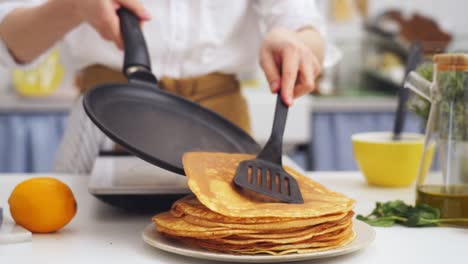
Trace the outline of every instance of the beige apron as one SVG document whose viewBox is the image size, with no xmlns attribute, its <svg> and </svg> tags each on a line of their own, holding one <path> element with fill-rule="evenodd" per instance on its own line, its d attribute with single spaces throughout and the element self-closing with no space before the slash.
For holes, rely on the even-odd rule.
<svg viewBox="0 0 468 264">
<path fill-rule="evenodd" d="M 165 77 L 160 78 L 159 83 L 163 89 L 195 102 L 221 115 L 249 133 L 250 133 L 250 121 L 246 101 L 241 92 L 239 82 L 234 75 L 219 73 L 213 73 L 206 75 L 188 78 L 176 79 Z M 124 83 L 128 82 L 123 74 L 119 72 L 100 65 L 92 65 L 82 70 L 78 75 L 76 81 L 77 87 L 83 92 L 92 87 L 97 85 L 111 82 Z"/>
</svg>

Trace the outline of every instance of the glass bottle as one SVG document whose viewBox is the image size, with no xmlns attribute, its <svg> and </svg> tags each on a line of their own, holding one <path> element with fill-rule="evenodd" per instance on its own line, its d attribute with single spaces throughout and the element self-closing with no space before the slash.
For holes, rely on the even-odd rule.
<svg viewBox="0 0 468 264">
<path fill-rule="evenodd" d="M 417 196 L 416 203 L 424 203 L 440 209 L 441 218 L 450 219 L 454 221 L 446 221 L 458 225 L 468 225 L 468 54 L 441 54 L 433 56 L 433 83 L 427 81 L 415 72 L 410 73 L 404 85 L 432 103 L 426 127 L 425 145 L 420 164 L 417 186 Z M 437 168 L 433 171 L 429 172 L 430 167 Z"/>
</svg>

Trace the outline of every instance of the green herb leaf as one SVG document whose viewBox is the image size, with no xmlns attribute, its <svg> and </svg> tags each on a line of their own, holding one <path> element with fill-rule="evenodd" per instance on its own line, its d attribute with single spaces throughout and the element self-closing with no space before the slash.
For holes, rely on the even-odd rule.
<svg viewBox="0 0 468 264">
<path fill-rule="evenodd" d="M 377 201 L 375 209 L 368 216 L 358 215 L 356 218 L 373 226 L 386 227 L 392 226 L 395 224 L 399 224 L 410 227 L 417 227 L 438 226 L 442 221 L 440 218 L 440 211 L 437 209 L 425 204 L 419 204 L 415 206 L 408 205 L 399 200 L 382 203 Z"/>
</svg>

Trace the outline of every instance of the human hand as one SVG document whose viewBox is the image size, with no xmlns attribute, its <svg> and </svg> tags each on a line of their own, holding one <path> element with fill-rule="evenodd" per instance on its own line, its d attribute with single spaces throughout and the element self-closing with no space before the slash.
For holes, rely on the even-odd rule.
<svg viewBox="0 0 468 264">
<path fill-rule="evenodd" d="M 269 32 L 266 36 L 262 44 L 260 51 L 260 64 L 266 76 L 272 92 L 277 93 L 281 88 L 281 96 L 283 100 L 287 105 L 291 106 L 294 98 L 298 97 L 315 90 L 315 82 L 322 69 L 320 60 L 304 42 L 300 38 L 297 32 L 288 29 L 280 28 L 276 28 Z"/>
<path fill-rule="evenodd" d="M 132 11 L 135 15 L 139 17 L 141 21 L 146 21 L 151 19 L 149 12 L 145 9 L 139 0 L 65 0 L 69 2 L 71 7 L 76 15 L 84 22 L 86 22 L 92 26 L 104 39 L 114 42 L 118 48 L 123 49 L 123 42 L 120 29 L 119 17 L 115 11 L 121 7 L 125 7 Z"/>
</svg>

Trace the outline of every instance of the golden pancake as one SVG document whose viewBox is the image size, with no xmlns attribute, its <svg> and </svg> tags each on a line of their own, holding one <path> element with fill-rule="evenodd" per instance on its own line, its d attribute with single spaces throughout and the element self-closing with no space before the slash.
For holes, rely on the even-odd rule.
<svg viewBox="0 0 468 264">
<path fill-rule="evenodd" d="M 301 228 L 315 225 L 332 221 L 336 221 L 346 217 L 347 213 L 338 214 L 320 217 L 309 218 L 303 219 L 293 220 L 281 222 L 265 223 L 261 224 L 243 224 L 221 223 L 213 222 L 187 215 L 183 217 L 184 221 L 198 226 L 211 227 L 220 227 L 236 229 L 259 230 L 266 230 L 270 231 L 275 230 L 288 230 Z"/>
<path fill-rule="evenodd" d="M 298 182 L 305 204 L 267 203 L 258 201 L 242 195 L 236 188 L 232 182 L 238 165 L 241 161 L 254 158 L 253 156 L 244 154 L 211 153 L 203 152 L 193 152 L 184 154 L 183 159 L 184 170 L 188 178 L 188 184 L 193 193 L 197 196 L 198 200 L 212 211 L 225 216 L 249 218 L 250 217 L 301 217 L 306 218 L 337 214 L 342 214 L 352 210 L 355 201 L 341 194 L 329 190 L 323 186 L 289 168 L 285 168 Z"/>
<path fill-rule="evenodd" d="M 338 242 L 336 245 L 324 247 L 316 247 L 297 249 L 292 249 L 281 251 L 262 250 L 252 251 L 247 251 L 240 253 L 243 254 L 251 254 L 249 255 L 257 254 L 261 254 L 282 255 L 290 254 L 292 253 L 303 254 L 316 252 L 328 250 L 337 248 L 348 244 L 354 240 L 356 235 L 353 231 L 349 236 Z M 239 252 L 226 252 L 228 253 L 239 254 Z"/>
<path fill-rule="evenodd" d="M 352 213 L 336 221 L 326 223 L 312 226 L 304 230 L 304 228 L 292 228 L 288 225 L 281 225 L 284 223 L 277 223 L 278 226 L 283 227 L 287 227 L 281 229 L 273 225 L 273 223 L 269 224 L 271 228 L 251 229 L 242 228 L 242 226 L 238 224 L 238 228 L 213 226 L 205 226 L 190 222 L 191 221 L 186 221 L 186 217 L 177 217 L 168 212 L 167 212 L 156 215 L 153 219 L 156 225 L 157 229 L 161 232 L 167 233 L 172 235 L 176 235 L 192 237 L 201 237 L 208 238 L 216 236 L 217 238 L 232 235 L 245 235 L 252 236 L 256 234 L 262 238 L 264 237 L 269 238 L 282 237 L 284 238 L 294 236 L 308 235 L 319 230 L 328 228 L 348 221 L 351 219 Z M 196 219 L 193 220 L 197 223 Z"/>
<path fill-rule="evenodd" d="M 352 229 L 349 228 L 341 233 L 336 235 L 337 239 L 333 240 L 325 241 L 315 241 L 312 239 L 309 241 L 303 241 L 296 243 L 282 245 L 270 246 L 272 247 L 264 246 L 254 247 L 246 249 L 233 249 L 232 251 L 244 252 L 255 251 L 273 251 L 282 252 L 287 250 L 296 249 L 294 250 L 308 249 L 322 247 L 340 246 L 351 241 L 350 238 L 354 238 L 355 235 Z"/>
<path fill-rule="evenodd" d="M 337 221 L 326 223 L 321 224 L 316 226 L 308 227 L 286 232 L 281 230 L 280 232 L 274 232 L 276 233 L 271 232 L 265 233 L 266 231 L 261 233 L 247 234 L 242 234 L 234 235 L 233 238 L 250 239 L 260 239 L 265 238 L 263 239 L 278 238 L 286 238 L 304 236 L 314 232 L 314 228 L 319 227 L 319 226 L 325 229 L 330 228 L 334 226 L 343 224 L 351 222 L 352 217 L 354 213 L 349 213 L 346 217 Z"/>
<path fill-rule="evenodd" d="M 220 239 L 196 239 L 200 245 L 206 245 L 207 247 L 218 248 L 226 250 L 252 251 L 263 250 L 268 250 L 281 251 L 293 248 L 298 248 L 296 249 L 313 247 L 330 246 L 337 243 L 343 239 L 348 236 L 352 229 L 348 227 L 333 231 L 329 234 L 325 234 L 315 237 L 310 238 L 305 240 L 283 244 L 275 243 L 276 242 L 268 243 L 244 244 L 220 243 Z"/>
<path fill-rule="evenodd" d="M 354 239 L 355 235 L 351 229 L 348 229 L 337 235 L 338 239 L 331 241 L 318 242 L 313 240 L 303 241 L 299 243 L 294 243 L 282 245 L 269 244 L 247 245 L 233 245 L 216 243 L 216 242 L 208 240 L 204 240 L 189 238 L 183 240 L 184 242 L 209 250 L 237 254 L 259 254 L 264 253 L 274 255 L 280 255 L 297 252 L 298 253 L 306 253 L 329 249 L 335 248 L 341 246 L 346 245 Z"/>
<path fill-rule="evenodd" d="M 209 237 L 210 238 L 217 237 L 217 238 L 231 235 L 247 233 L 255 233 L 255 230 L 236 230 L 236 229 L 212 227 L 208 228 L 206 227 L 193 225 L 185 221 L 181 218 L 174 217 L 170 212 L 166 212 L 157 215 L 153 217 L 153 221 L 155 222 L 157 230 L 164 233 L 176 236 L 192 237 L 199 238 Z"/>
<path fill-rule="evenodd" d="M 347 241 L 351 241 L 352 231 L 351 226 L 352 212 L 341 220 L 317 225 L 307 228 L 308 233 L 304 233 L 299 236 L 293 237 L 287 237 L 251 239 L 242 238 L 243 235 L 250 235 L 267 236 L 271 235 L 269 230 L 262 230 L 266 233 L 262 233 L 248 234 L 256 230 L 243 230 L 219 227 L 206 227 L 195 225 L 185 222 L 183 217 L 177 217 L 167 212 L 158 215 L 153 218 L 159 231 L 190 244 L 199 247 L 210 250 L 226 252 L 234 254 L 274 254 L 272 255 L 291 253 L 297 252 L 301 253 L 328 249 L 342 245 Z M 286 230 L 277 230 L 279 235 L 290 233 Z"/>
<path fill-rule="evenodd" d="M 185 197 L 180 199 L 174 203 L 171 209 L 171 212 L 174 216 L 181 217 L 184 215 L 190 215 L 198 218 L 221 223 L 237 223 L 248 224 L 255 223 L 257 224 L 262 223 L 266 223 L 279 222 L 298 219 L 296 218 L 265 217 L 246 218 L 240 217 L 230 217 L 222 215 L 212 211 L 205 206 L 199 201 L 195 195 L 189 195 Z"/>
<path fill-rule="evenodd" d="M 354 237 L 351 221 L 353 213 L 351 212 L 341 219 L 336 221 L 332 221 L 291 231 L 291 229 L 267 230 L 250 230 L 234 229 L 230 227 L 222 227 L 212 226 L 208 227 L 196 225 L 186 222 L 183 217 L 177 217 L 168 212 L 157 215 L 153 219 L 156 224 L 157 230 L 171 237 L 175 238 L 191 245 L 210 250 L 224 252 L 234 254 L 265 254 L 280 255 L 292 253 L 306 253 L 334 248 L 345 244 L 351 241 Z M 248 238 L 242 236 L 258 236 L 258 238 Z M 297 236 L 290 237 L 289 235 L 295 233 Z M 272 226 L 276 223 L 270 223 Z"/>
<path fill-rule="evenodd" d="M 333 240 L 334 238 L 320 236 L 337 231 L 341 231 L 351 225 L 351 222 L 348 223 L 344 223 L 339 225 L 335 225 L 331 227 L 327 226 L 327 227 L 310 228 L 308 233 L 301 236 L 288 237 L 274 238 L 267 238 L 267 237 L 255 239 L 232 238 L 232 236 L 216 239 L 212 239 L 213 241 L 224 244 L 245 245 L 264 243 L 287 244 L 296 243 L 302 241 L 308 240 L 314 238 L 316 241 Z"/>
</svg>

